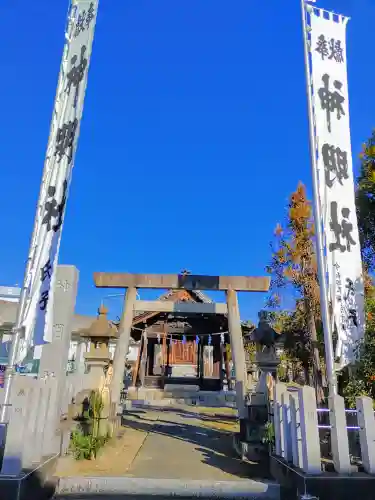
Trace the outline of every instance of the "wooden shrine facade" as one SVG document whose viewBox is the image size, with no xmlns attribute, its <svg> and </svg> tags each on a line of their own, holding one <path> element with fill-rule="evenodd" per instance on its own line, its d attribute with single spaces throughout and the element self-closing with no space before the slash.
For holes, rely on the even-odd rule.
<svg viewBox="0 0 375 500">
<path fill-rule="evenodd" d="M 230 379 L 230 372 L 226 346 L 229 342 L 227 316 L 223 314 L 185 313 L 184 309 L 194 310 L 194 304 L 201 305 L 206 304 L 208 309 L 216 306 L 206 295 L 198 291 L 176 290 L 167 292 L 159 298 L 159 302 L 172 303 L 175 310 L 162 312 L 155 311 L 141 312 L 134 317 L 131 333 L 132 338 L 140 342 L 140 346 L 138 358 L 133 369 L 133 385 L 138 386 L 163 388 L 167 384 L 180 385 L 196 385 L 202 390 L 222 390 L 224 379 Z"/>
</svg>

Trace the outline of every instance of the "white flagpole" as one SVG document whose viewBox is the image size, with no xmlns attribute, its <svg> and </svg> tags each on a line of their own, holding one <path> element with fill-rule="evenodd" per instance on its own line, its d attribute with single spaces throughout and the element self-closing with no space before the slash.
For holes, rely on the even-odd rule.
<svg viewBox="0 0 375 500">
<path fill-rule="evenodd" d="M 306 18 L 306 7 L 305 0 L 301 0 L 301 4 L 304 46 L 307 97 L 308 103 L 309 128 L 310 134 L 310 149 L 313 185 L 313 202 L 315 225 L 317 244 L 317 253 L 320 296 L 320 303 L 324 334 L 326 369 L 330 396 L 337 394 L 337 383 L 335 370 L 333 346 L 330 319 L 328 299 L 328 294 L 326 278 L 326 271 L 322 230 L 322 224 L 317 167 L 315 129 L 313 108 L 311 86 L 311 73 L 309 67 L 309 50 L 307 32 L 308 28 Z M 316 0 L 309 0 L 314 3 Z"/>
</svg>

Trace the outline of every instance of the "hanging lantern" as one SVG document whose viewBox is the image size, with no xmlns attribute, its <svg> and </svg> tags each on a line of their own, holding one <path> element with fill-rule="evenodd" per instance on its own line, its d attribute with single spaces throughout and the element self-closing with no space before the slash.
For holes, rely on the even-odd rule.
<svg viewBox="0 0 375 500">
<path fill-rule="evenodd" d="M 212 339 L 211 335 L 210 334 L 208 337 L 208 344 L 210 347 Z"/>
<path fill-rule="evenodd" d="M 224 333 L 222 333 L 221 332 L 220 337 L 221 344 L 224 344 Z"/>
<path fill-rule="evenodd" d="M 197 334 L 196 336 L 196 344 L 199 344 L 200 340 L 199 336 Z"/>
<path fill-rule="evenodd" d="M 160 344 L 160 333 L 157 333 L 157 336 L 158 344 Z"/>
</svg>

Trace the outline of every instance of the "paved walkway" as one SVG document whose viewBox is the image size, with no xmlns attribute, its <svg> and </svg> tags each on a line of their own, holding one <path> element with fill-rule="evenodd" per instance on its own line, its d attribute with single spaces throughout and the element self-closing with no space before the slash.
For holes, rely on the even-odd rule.
<svg viewBox="0 0 375 500">
<path fill-rule="evenodd" d="M 216 416 L 197 411 L 192 412 L 191 407 L 176 409 L 167 408 L 159 412 L 144 410 L 127 415 L 123 423 L 130 427 L 147 431 L 147 436 L 140 450 L 128 470 L 126 475 L 133 477 L 210 480 L 222 481 L 256 477 L 260 472 L 256 464 L 250 464 L 240 461 L 235 455 L 232 448 L 232 432 L 238 428 L 235 420 L 227 418 L 231 415 Z"/>
<path fill-rule="evenodd" d="M 211 409 L 181 406 L 174 408 L 168 407 L 160 409 L 134 409 L 126 414 L 123 420 L 123 427 L 120 437 L 107 444 L 96 461 L 76 461 L 69 457 L 61 459 L 57 473 L 59 477 L 76 476 L 120 476 L 132 478 L 178 479 L 224 481 L 236 481 L 249 478 L 254 479 L 267 478 L 267 472 L 264 467 L 255 463 L 244 463 L 235 456 L 232 446 L 232 434 L 238 428 L 232 409 Z"/>
</svg>

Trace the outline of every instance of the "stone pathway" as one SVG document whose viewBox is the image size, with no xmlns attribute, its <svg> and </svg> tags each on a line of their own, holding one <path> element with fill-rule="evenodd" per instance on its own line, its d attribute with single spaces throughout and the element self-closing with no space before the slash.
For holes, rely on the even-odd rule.
<svg viewBox="0 0 375 500">
<path fill-rule="evenodd" d="M 238 429 L 233 410 L 227 408 L 219 409 L 180 406 L 175 408 L 165 407 L 160 409 L 140 408 L 126 412 L 120 436 L 107 444 L 96 461 L 76 461 L 70 457 L 60 459 L 57 473 L 59 477 L 79 476 L 90 477 L 107 476 L 125 476 L 131 478 L 172 479 L 227 481 L 237 481 L 243 479 L 257 479 L 268 478 L 265 466 L 254 463 L 244 463 L 235 456 L 232 447 L 232 433 Z"/>
</svg>

